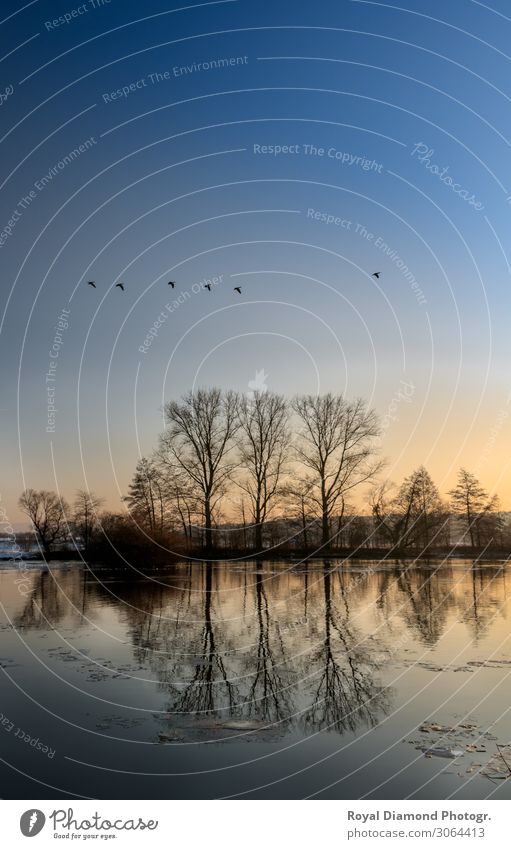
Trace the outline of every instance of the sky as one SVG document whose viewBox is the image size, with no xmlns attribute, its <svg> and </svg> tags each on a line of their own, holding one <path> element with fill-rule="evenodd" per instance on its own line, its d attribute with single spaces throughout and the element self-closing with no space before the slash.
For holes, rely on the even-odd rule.
<svg viewBox="0 0 511 849">
<path fill-rule="evenodd" d="M 381 454 L 388 459 L 386 475 L 396 482 L 424 463 L 443 493 L 453 486 L 459 466 L 469 467 L 510 510 L 511 363 L 509 226 L 511 222 L 510 50 L 511 12 L 505 0 L 366 2 L 258 3 L 241 0 L 203 3 L 51 2 L 11 3 L 2 3 L 0 73 L 2 181 L 0 328 L 2 465 L 0 502 L 12 522 L 22 521 L 16 499 L 25 487 L 56 489 L 70 500 L 77 488 L 91 488 L 105 497 L 108 508 L 119 509 L 138 458 L 153 451 L 163 426 L 162 404 L 194 387 L 214 385 L 246 392 L 255 384 L 284 394 L 333 392 L 366 399 L 382 419 Z"/>
</svg>

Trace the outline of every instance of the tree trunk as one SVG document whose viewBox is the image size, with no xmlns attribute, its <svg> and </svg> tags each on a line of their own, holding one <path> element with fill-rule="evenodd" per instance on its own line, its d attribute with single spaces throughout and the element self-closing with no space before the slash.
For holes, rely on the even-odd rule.
<svg viewBox="0 0 511 849">
<path fill-rule="evenodd" d="M 188 521 L 188 534 L 190 545 L 191 547 L 193 544 L 193 529 L 190 510 L 188 505 L 186 505 Z"/>
<path fill-rule="evenodd" d="M 471 512 L 470 503 L 467 496 L 467 521 L 469 532 L 471 542 L 471 546 L 474 547 L 475 540 L 474 539 L 473 522 Z"/>
<path fill-rule="evenodd" d="M 210 501 L 208 497 L 206 497 L 204 506 L 205 518 L 205 546 L 208 551 L 211 551 L 213 547 L 212 518 L 211 513 L 211 506 Z"/>
<path fill-rule="evenodd" d="M 338 518 L 338 529 L 336 537 L 336 547 L 338 548 L 342 547 L 345 543 L 344 537 L 345 535 L 344 517 L 345 511 L 345 501 L 343 497 L 341 500 L 341 511 Z"/>
<path fill-rule="evenodd" d="M 307 552 L 308 548 L 308 542 L 307 527 L 305 509 L 303 496 L 301 502 L 301 512 L 302 524 L 303 542 L 304 548 Z"/>
<path fill-rule="evenodd" d="M 327 501 L 326 485 L 323 472 L 321 478 L 321 498 L 322 514 L 321 518 L 322 524 L 322 547 L 325 552 L 330 549 L 330 533 L 329 510 L 328 499 Z"/>
<path fill-rule="evenodd" d="M 330 546 L 330 532 L 328 511 L 326 505 L 323 505 L 322 522 L 322 546 L 323 550 L 327 550 Z"/>
<path fill-rule="evenodd" d="M 258 522 L 255 526 L 255 547 L 257 551 L 261 551 L 263 546 L 262 535 L 262 523 Z"/>
<path fill-rule="evenodd" d="M 245 508 L 244 501 L 242 501 L 242 512 L 243 534 L 243 545 L 245 552 L 247 549 L 247 528 L 246 521 Z"/>
</svg>

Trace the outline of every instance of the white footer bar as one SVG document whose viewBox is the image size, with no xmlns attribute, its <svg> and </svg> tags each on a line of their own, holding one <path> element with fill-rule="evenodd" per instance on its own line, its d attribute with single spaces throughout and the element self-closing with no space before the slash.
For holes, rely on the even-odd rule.
<svg viewBox="0 0 511 849">
<path fill-rule="evenodd" d="M 178 843 L 208 849 L 271 849 L 275 847 L 310 848 L 321 844 L 330 847 L 390 847 L 410 849 L 434 842 L 435 846 L 486 846 L 498 849 L 510 846 L 509 801 L 383 801 L 379 802 L 327 801 L 120 801 L 116 800 L 94 801 L 12 801 L 0 800 L 1 845 L 7 847 L 28 846 L 85 845 L 140 846 L 157 849 Z M 33 836 L 34 844 L 27 843 Z"/>
</svg>

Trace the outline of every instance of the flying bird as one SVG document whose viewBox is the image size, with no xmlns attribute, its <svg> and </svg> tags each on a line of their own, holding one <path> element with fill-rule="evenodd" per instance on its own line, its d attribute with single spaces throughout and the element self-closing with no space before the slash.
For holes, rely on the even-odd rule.
<svg viewBox="0 0 511 849">
<path fill-rule="evenodd" d="M 169 280 L 168 285 L 172 287 L 173 290 L 175 287 L 175 282 L 171 281 L 170 282 Z"/>
<path fill-rule="evenodd" d="M 204 288 L 208 290 L 209 291 L 211 291 L 211 284 L 208 283 L 204 285 Z"/>
<path fill-rule="evenodd" d="M 94 287 L 92 288 L 97 288 L 95 282 L 91 281 L 90 282 L 89 280 L 87 285 Z"/>
<path fill-rule="evenodd" d="M 117 287 L 124 291 L 124 285 L 122 283 L 119 283 L 115 284 L 116 289 Z"/>
<path fill-rule="evenodd" d="M 381 272 L 375 272 L 371 275 L 377 279 L 379 279 L 381 274 Z"/>
<path fill-rule="evenodd" d="M 234 291 L 239 292 L 237 293 L 241 294 L 241 287 L 234 287 Z"/>
</svg>

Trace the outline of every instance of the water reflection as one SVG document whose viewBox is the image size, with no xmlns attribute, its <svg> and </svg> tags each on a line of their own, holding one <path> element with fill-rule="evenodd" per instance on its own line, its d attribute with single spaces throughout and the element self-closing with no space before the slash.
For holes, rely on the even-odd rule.
<svg viewBox="0 0 511 849">
<path fill-rule="evenodd" d="M 364 639 L 356 632 L 351 622 L 349 598 L 350 582 L 345 573 L 337 573 L 332 577 L 330 564 L 325 564 L 323 568 L 323 594 L 322 639 L 318 649 L 313 653 L 312 660 L 313 668 L 318 667 L 318 682 L 314 690 L 312 703 L 304 715 L 304 723 L 308 729 L 349 729 L 353 731 L 361 721 L 373 726 L 379 717 L 388 707 L 388 695 L 375 679 L 378 667 L 376 660 L 371 658 L 371 650 L 365 647 Z M 338 610 L 337 599 L 342 603 L 342 613 Z M 334 579 L 337 593 L 331 584 Z"/>
<path fill-rule="evenodd" d="M 268 723 L 283 722 L 294 712 L 294 708 L 290 691 L 292 680 L 283 636 L 274 625 L 266 585 L 262 574 L 257 574 L 255 582 L 255 624 L 257 631 L 257 652 L 255 662 L 255 670 L 250 674 L 250 663 L 247 663 L 247 682 L 248 686 L 247 699 L 247 713 L 249 717 L 255 717 Z"/>
<path fill-rule="evenodd" d="M 432 574 L 431 570 L 421 568 L 405 569 L 399 572 L 397 580 L 397 588 L 401 596 L 398 601 L 398 605 L 402 607 L 406 623 L 417 632 L 423 643 L 432 646 L 439 640 L 445 628 L 446 621 L 452 608 L 455 604 L 455 598 L 453 592 L 453 580 L 451 567 L 445 566 L 445 574 L 440 575 L 439 569 Z M 397 600 L 393 599 L 394 605 Z"/>
<path fill-rule="evenodd" d="M 205 564 L 204 569 L 204 583 L 203 590 L 199 595 L 199 602 L 202 606 L 202 622 L 198 617 L 194 635 L 185 627 L 176 632 L 174 641 L 168 641 L 166 648 L 169 657 L 177 645 L 177 653 L 186 656 L 195 654 L 191 661 L 190 680 L 172 701 L 170 707 L 171 712 L 176 713 L 217 714 L 220 707 L 228 707 L 230 716 L 235 709 L 237 700 L 237 689 L 234 676 L 227 670 L 224 656 L 228 651 L 225 633 L 221 626 L 212 616 L 212 607 L 214 595 L 213 580 L 214 573 L 212 564 Z"/>
<path fill-rule="evenodd" d="M 100 622 L 107 635 L 114 620 L 124 630 L 137 668 L 147 669 L 165 695 L 167 710 L 177 721 L 196 722 L 209 718 L 220 725 L 230 720 L 274 726 L 281 732 L 294 729 L 307 734 L 316 731 L 354 732 L 360 726 L 373 727 L 390 711 L 395 693 L 382 680 L 382 665 L 409 641 L 430 648 L 438 644 L 452 618 L 466 625 L 474 641 L 482 639 L 507 600 L 506 572 L 502 567 L 407 565 L 354 564 L 352 568 L 329 562 L 291 568 L 286 565 L 269 562 L 236 566 L 223 564 L 182 565 L 148 578 L 104 571 L 95 576 L 79 568 L 34 575 L 32 589 L 14 618 L 15 628 L 42 630 Z"/>
<path fill-rule="evenodd" d="M 507 598 L 506 576 L 508 572 L 504 569 L 490 569 L 486 567 L 474 566 L 470 572 L 470 578 L 465 588 L 463 601 L 460 607 L 460 618 L 467 624 L 473 637 L 476 642 L 483 638 L 490 630 L 496 615 L 502 610 L 503 598 Z"/>
</svg>

